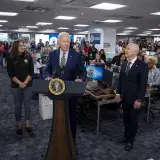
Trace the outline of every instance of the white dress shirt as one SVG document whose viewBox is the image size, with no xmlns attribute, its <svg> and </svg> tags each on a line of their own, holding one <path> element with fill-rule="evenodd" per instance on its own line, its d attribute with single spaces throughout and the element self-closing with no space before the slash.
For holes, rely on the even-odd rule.
<svg viewBox="0 0 160 160">
<path fill-rule="evenodd" d="M 59 64 L 61 64 L 61 61 L 63 54 L 64 53 L 65 53 L 65 65 L 67 62 L 69 52 L 69 50 L 65 52 L 62 51 L 60 48 L 60 55 Z"/>
<path fill-rule="evenodd" d="M 131 62 L 130 66 L 130 70 L 131 68 L 137 59 L 137 57 L 136 57 L 131 61 L 127 61 L 130 62 Z"/>
</svg>

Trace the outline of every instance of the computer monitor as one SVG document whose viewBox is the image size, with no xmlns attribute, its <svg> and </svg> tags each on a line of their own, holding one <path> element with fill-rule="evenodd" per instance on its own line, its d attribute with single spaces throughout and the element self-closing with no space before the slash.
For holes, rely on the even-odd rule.
<svg viewBox="0 0 160 160">
<path fill-rule="evenodd" d="M 151 56 L 155 55 L 155 52 L 150 52 L 150 56 Z"/>
<path fill-rule="evenodd" d="M 105 84 L 109 87 L 113 86 L 112 85 L 113 74 L 114 73 L 106 69 L 104 69 L 103 75 L 103 79 L 102 80 L 104 84 Z"/>
<path fill-rule="evenodd" d="M 100 67 L 92 65 L 88 65 L 87 67 L 86 65 L 87 77 L 90 79 L 102 81 L 103 80 L 103 76 L 104 68 L 102 67 Z"/>
<path fill-rule="evenodd" d="M 100 67 L 104 69 L 105 69 L 105 63 L 98 63 L 100 64 L 95 64 L 95 67 Z"/>
</svg>

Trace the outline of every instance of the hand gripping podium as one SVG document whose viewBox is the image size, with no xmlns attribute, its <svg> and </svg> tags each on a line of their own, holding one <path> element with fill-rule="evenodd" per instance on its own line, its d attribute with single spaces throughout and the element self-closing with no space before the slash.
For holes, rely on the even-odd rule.
<svg viewBox="0 0 160 160">
<path fill-rule="evenodd" d="M 62 79 L 55 78 L 50 81 L 42 80 L 38 79 L 33 81 L 33 91 L 36 92 L 46 94 L 49 98 L 53 100 L 53 106 L 54 104 L 53 111 L 53 115 L 52 126 L 49 144 L 48 146 L 48 150 L 46 156 L 46 160 L 76 160 L 77 156 L 76 145 L 72 135 L 69 118 L 69 99 L 73 96 L 78 96 L 83 94 L 85 90 L 87 83 L 87 82 L 64 81 L 60 80 Z"/>
</svg>

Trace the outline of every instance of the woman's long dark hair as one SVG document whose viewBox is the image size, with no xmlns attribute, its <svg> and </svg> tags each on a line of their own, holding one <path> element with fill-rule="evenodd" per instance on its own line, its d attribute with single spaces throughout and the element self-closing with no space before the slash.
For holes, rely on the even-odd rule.
<svg viewBox="0 0 160 160">
<path fill-rule="evenodd" d="M 17 57 L 19 53 L 18 49 L 20 41 L 21 42 L 24 44 L 24 41 L 22 40 L 17 40 L 15 41 L 14 41 L 11 47 L 10 51 L 10 55 L 13 57 Z M 28 54 L 25 50 L 23 54 L 24 56 L 25 58 Z"/>
</svg>

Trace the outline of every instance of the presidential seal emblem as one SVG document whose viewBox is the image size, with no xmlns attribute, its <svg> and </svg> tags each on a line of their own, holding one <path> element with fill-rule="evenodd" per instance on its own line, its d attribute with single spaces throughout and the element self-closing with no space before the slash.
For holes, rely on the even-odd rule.
<svg viewBox="0 0 160 160">
<path fill-rule="evenodd" d="M 64 93 L 65 89 L 65 85 L 64 81 L 58 78 L 56 78 L 52 79 L 49 83 L 49 91 L 54 95 L 60 95 Z"/>
<path fill-rule="evenodd" d="M 92 68 L 91 67 L 88 71 L 88 76 L 92 77 L 94 74 L 94 69 Z"/>
</svg>

